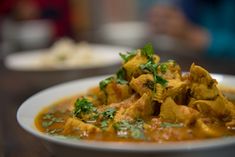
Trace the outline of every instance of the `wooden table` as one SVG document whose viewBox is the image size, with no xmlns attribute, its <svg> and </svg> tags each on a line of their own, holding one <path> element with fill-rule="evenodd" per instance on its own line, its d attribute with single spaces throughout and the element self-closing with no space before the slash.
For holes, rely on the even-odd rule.
<svg viewBox="0 0 235 157">
<path fill-rule="evenodd" d="M 3 62 L 1 59 L 0 64 L 0 157 L 4 156 L 9 157 L 48 157 L 53 155 L 49 153 L 40 141 L 36 138 L 23 130 L 18 124 L 16 120 L 16 113 L 18 108 L 22 102 L 32 95 L 41 90 L 50 86 L 63 82 L 91 76 L 101 75 L 106 74 L 110 74 L 114 72 L 118 69 L 117 65 L 107 68 L 103 69 L 83 70 L 57 71 L 47 72 L 22 72 L 12 71 L 7 69 L 3 66 Z M 199 64 L 207 68 L 210 72 L 217 73 L 222 73 L 231 74 L 235 75 L 235 60 L 215 60 L 206 58 L 196 57 L 187 57 L 183 56 L 171 57 L 171 55 L 161 54 L 165 60 L 170 58 L 174 59 L 180 63 L 184 67 L 183 70 L 188 70 L 189 66 L 193 61 L 197 64 Z"/>
</svg>

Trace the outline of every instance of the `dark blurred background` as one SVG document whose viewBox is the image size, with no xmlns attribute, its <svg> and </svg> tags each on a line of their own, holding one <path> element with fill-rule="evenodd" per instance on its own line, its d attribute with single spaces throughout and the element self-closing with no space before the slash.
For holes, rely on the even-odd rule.
<svg viewBox="0 0 235 157">
<path fill-rule="evenodd" d="M 85 41 L 92 43 L 121 46 L 126 46 L 134 49 L 141 47 L 146 43 L 152 43 L 156 52 L 160 56 L 162 60 L 174 59 L 181 65 L 183 70 L 187 71 L 193 62 L 204 67 L 213 73 L 230 74 L 235 75 L 235 0 L 98 0 L 0 0 L 0 98 L 1 102 L 0 109 L 0 155 L 13 156 L 51 156 L 37 140 L 37 139 L 23 131 L 18 125 L 15 119 L 17 109 L 24 100 L 33 94 L 49 86 L 66 81 L 97 75 L 110 74 L 116 71 L 118 67 L 107 67 L 103 69 L 78 70 L 38 72 L 36 71 L 26 72 L 7 69 L 4 65 L 4 60 L 8 55 L 22 51 L 28 51 L 47 48 L 51 47 L 54 42 L 64 37 L 68 37 L 78 42 Z"/>
<path fill-rule="evenodd" d="M 150 0 L 146 1 L 142 0 L 101 0 L 99 1 L 91 0 L 1 0 L 0 11 L 0 55 L 3 57 L 11 53 L 25 50 L 38 49 L 49 47 L 56 41 L 63 37 L 69 37 L 77 41 L 86 41 L 94 43 L 100 43 L 132 47 L 135 48 L 143 46 L 145 42 L 150 42 L 154 44 L 156 52 L 166 59 L 170 58 L 178 60 L 188 58 L 189 62 L 187 65 L 193 61 L 196 62 L 204 59 L 206 63 L 202 62 L 205 66 L 210 68 L 207 64 L 208 62 L 220 64 L 235 59 L 235 47 L 234 43 L 235 29 L 235 9 L 235 2 L 228 0 Z M 232 73 L 224 68 L 218 67 L 218 72 L 212 68 L 213 72 L 226 73 Z"/>
<path fill-rule="evenodd" d="M 217 59 L 235 57 L 234 37 L 235 33 L 234 10 L 235 2 L 228 0 L 150 0 L 146 1 L 142 0 L 101 0 L 99 1 L 91 0 L 1 0 L 0 11 L 0 43 L 1 57 L 13 52 L 32 49 L 38 49 L 48 47 L 54 42 L 62 37 L 69 37 L 77 41 L 84 41 L 134 47 L 140 47 L 147 42 L 151 42 L 155 45 L 157 53 L 171 53 L 175 55 L 197 56 L 201 55 Z"/>
</svg>

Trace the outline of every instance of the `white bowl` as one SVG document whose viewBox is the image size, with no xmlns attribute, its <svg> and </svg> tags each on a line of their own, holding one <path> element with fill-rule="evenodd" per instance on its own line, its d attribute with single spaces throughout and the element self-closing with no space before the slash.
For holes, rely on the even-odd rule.
<svg viewBox="0 0 235 157">
<path fill-rule="evenodd" d="M 112 44 L 124 46 L 135 47 L 139 47 L 137 46 L 143 45 L 150 33 L 149 31 L 148 24 L 144 22 L 134 21 L 129 21 L 127 22 L 117 22 L 104 24 L 99 30 L 100 34 L 104 40 Z"/>
<path fill-rule="evenodd" d="M 112 142 L 105 142 L 93 141 L 69 139 L 58 137 L 50 136 L 40 132 L 35 128 L 34 120 L 39 111 L 40 111 L 45 107 L 62 98 L 76 94 L 84 92 L 90 87 L 97 85 L 99 81 L 107 77 L 108 76 L 100 76 L 91 78 L 78 80 L 62 84 L 49 88 L 38 93 L 34 95 L 28 99 L 22 104 L 18 110 L 17 115 L 17 120 L 21 127 L 31 134 L 37 137 L 44 142 L 49 151 L 50 151 L 57 156 L 92 156 L 113 157 L 120 156 L 124 157 L 139 156 L 162 156 L 166 157 L 170 156 L 179 157 L 187 156 L 194 157 L 202 157 L 211 156 L 215 157 L 224 156 L 234 156 L 235 152 L 235 137 L 220 138 L 216 139 L 182 142 L 174 142 L 162 144 L 146 143 L 134 143 Z M 220 85 L 227 87 L 235 87 L 235 76 L 225 75 L 217 75 L 212 76 L 217 79 Z"/>
</svg>

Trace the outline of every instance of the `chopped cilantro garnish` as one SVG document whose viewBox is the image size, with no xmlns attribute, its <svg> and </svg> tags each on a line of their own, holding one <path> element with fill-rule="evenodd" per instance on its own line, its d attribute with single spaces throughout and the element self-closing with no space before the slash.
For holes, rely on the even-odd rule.
<svg viewBox="0 0 235 157">
<path fill-rule="evenodd" d="M 119 53 L 120 57 L 124 60 L 124 62 L 130 61 L 129 60 L 136 55 L 136 51 L 130 51 L 132 52 L 128 52 L 125 54 Z"/>
<path fill-rule="evenodd" d="M 124 133 L 122 132 L 126 131 L 124 132 L 130 132 L 126 135 L 128 136 L 120 136 L 118 137 L 127 137 L 129 136 L 130 137 L 136 139 L 143 139 L 145 138 L 144 131 L 143 127 L 144 121 L 140 119 L 138 119 L 134 122 L 132 122 L 132 123 L 125 120 L 120 121 L 114 124 L 113 126 L 116 131 Z M 121 135 L 123 135 L 122 133 Z"/>
<path fill-rule="evenodd" d="M 131 137 L 135 139 L 144 139 L 145 137 L 143 130 L 143 129 L 138 128 L 134 127 L 132 127 L 131 130 Z"/>
<path fill-rule="evenodd" d="M 102 111 L 103 119 L 100 124 L 100 126 L 104 131 L 108 126 L 108 124 L 109 120 L 114 118 L 116 111 L 116 109 L 114 108 L 107 108 L 103 113 Z"/>
<path fill-rule="evenodd" d="M 116 74 L 117 78 L 117 80 L 116 78 L 117 83 L 121 84 L 125 84 L 129 82 L 125 80 L 126 72 L 124 68 L 121 68 Z"/>
<path fill-rule="evenodd" d="M 113 119 L 116 113 L 116 109 L 114 108 L 108 108 L 102 113 L 104 117 L 104 118 L 109 119 Z"/>
<path fill-rule="evenodd" d="M 50 113 L 48 113 L 46 114 L 42 117 L 44 120 L 49 120 L 53 118 L 53 115 Z"/>
<path fill-rule="evenodd" d="M 154 50 L 152 44 L 149 43 L 145 45 L 141 50 L 141 55 L 143 55 L 147 57 L 148 59 L 152 60 L 152 57 L 154 53 Z"/>
<path fill-rule="evenodd" d="M 105 96 L 105 102 L 107 105 L 107 98 L 108 94 L 105 89 L 107 85 L 113 81 L 114 77 L 109 77 L 105 79 L 100 82 L 99 85 L 100 90 L 102 90 L 104 92 Z"/>
<path fill-rule="evenodd" d="M 158 83 L 162 85 L 163 86 L 165 86 L 167 82 L 168 81 L 164 79 L 158 75 L 157 74 L 157 70 L 158 64 L 153 63 L 152 61 L 149 61 L 145 64 L 140 65 L 140 67 L 141 69 L 153 74 L 154 79 L 155 83 Z"/>
<path fill-rule="evenodd" d="M 113 79 L 113 77 L 109 77 L 103 80 L 99 83 L 99 86 L 101 90 L 105 90 L 105 88 Z"/>
<path fill-rule="evenodd" d="M 153 46 L 150 44 L 146 44 L 141 50 L 141 54 L 147 57 L 148 58 L 148 62 L 145 64 L 140 65 L 141 70 L 144 70 L 153 74 L 154 79 L 155 83 L 158 83 L 164 86 L 166 85 L 167 81 L 168 80 L 166 80 L 161 77 L 157 75 L 157 69 L 159 65 L 154 63 L 153 58 L 154 53 Z M 164 65 L 162 70 L 165 72 L 167 67 Z"/>
<path fill-rule="evenodd" d="M 43 127 L 46 128 L 50 126 L 55 123 L 61 123 L 65 121 L 61 118 L 54 117 L 51 113 L 48 113 L 46 114 L 41 118 L 43 119 L 42 124 Z"/>
<path fill-rule="evenodd" d="M 73 112 L 76 117 L 78 117 L 83 113 L 89 113 L 95 110 L 96 110 L 96 109 L 91 102 L 90 102 L 85 98 L 78 98 L 75 103 L 75 105 L 74 112 Z"/>
<path fill-rule="evenodd" d="M 145 138 L 143 126 L 144 125 L 144 121 L 141 119 L 137 119 L 131 128 L 131 137 L 135 139 L 144 139 Z"/>
<path fill-rule="evenodd" d="M 114 124 L 113 126 L 115 130 L 120 131 L 126 131 L 131 128 L 131 126 L 128 121 L 124 120 L 121 120 L 123 121 L 120 121 Z"/>
<path fill-rule="evenodd" d="M 102 122 L 101 120 L 100 126 L 104 131 L 108 126 L 108 120 L 103 120 Z"/>
<path fill-rule="evenodd" d="M 163 74 L 166 73 L 168 67 L 167 64 L 163 63 L 160 65 L 160 69 Z"/>
<path fill-rule="evenodd" d="M 46 128 L 50 126 L 55 122 L 51 120 L 49 121 L 43 121 L 42 124 L 43 127 Z"/>
<path fill-rule="evenodd" d="M 157 75 L 155 75 L 155 79 L 156 83 L 158 83 L 162 85 L 163 86 L 165 86 L 166 85 L 168 81 Z"/>
<path fill-rule="evenodd" d="M 179 128 L 184 126 L 183 125 L 179 123 L 174 123 L 164 122 L 160 124 L 160 127 L 167 128 L 171 128 L 171 127 L 175 128 Z"/>
<path fill-rule="evenodd" d="M 136 118 L 135 125 L 135 126 L 139 128 L 143 128 L 144 122 L 142 119 L 138 118 L 137 120 Z"/>
<path fill-rule="evenodd" d="M 156 72 L 156 70 L 158 66 L 158 65 L 152 62 L 153 61 L 149 61 L 145 64 L 141 64 L 140 66 L 141 70 L 146 70 L 152 73 Z"/>
</svg>

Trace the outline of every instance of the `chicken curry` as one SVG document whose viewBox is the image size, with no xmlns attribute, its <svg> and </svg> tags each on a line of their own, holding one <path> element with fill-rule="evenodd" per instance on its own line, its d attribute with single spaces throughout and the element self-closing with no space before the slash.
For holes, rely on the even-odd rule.
<svg viewBox="0 0 235 157">
<path fill-rule="evenodd" d="M 226 98 L 217 86 L 217 81 L 211 77 L 207 70 L 197 65 L 192 64 L 188 73 L 182 74 L 180 66 L 174 61 L 160 62 L 160 58 L 155 54 L 151 45 L 147 43 L 143 48 L 120 55 L 123 60 L 122 66 L 116 74 L 101 81 L 97 86 L 88 90 L 86 94 L 70 97 L 59 101 L 42 110 L 38 115 L 35 120 L 36 127 L 42 132 L 52 135 L 81 139 L 104 141 L 115 141 L 138 142 L 147 141 L 160 143 L 170 141 L 179 141 L 203 139 L 220 137 L 235 136 L 235 105 Z"/>
</svg>

